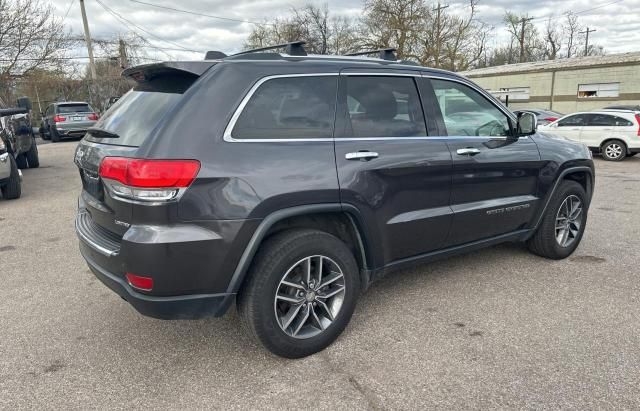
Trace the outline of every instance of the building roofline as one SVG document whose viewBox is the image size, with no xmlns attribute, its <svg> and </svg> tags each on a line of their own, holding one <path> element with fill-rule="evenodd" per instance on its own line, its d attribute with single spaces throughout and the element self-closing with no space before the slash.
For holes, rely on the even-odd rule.
<svg viewBox="0 0 640 411">
<path fill-rule="evenodd" d="M 622 66 L 640 64 L 640 52 L 632 52 L 628 53 L 614 54 L 609 55 L 559 59 L 536 62 L 520 63 L 489 67 L 461 72 L 459 74 L 471 78 L 492 77 L 505 75 L 560 71 L 578 70 L 591 68 L 609 67 L 615 65 Z"/>
</svg>

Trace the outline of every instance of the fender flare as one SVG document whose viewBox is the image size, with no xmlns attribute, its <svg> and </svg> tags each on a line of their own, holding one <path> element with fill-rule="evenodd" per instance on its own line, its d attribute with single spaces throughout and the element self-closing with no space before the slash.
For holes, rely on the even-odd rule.
<svg viewBox="0 0 640 411">
<path fill-rule="evenodd" d="M 556 179 L 554 183 L 552 188 L 547 196 L 544 206 L 537 219 L 536 224 L 532 227 L 531 231 L 531 235 L 533 235 L 541 223 L 544 216 L 546 212 L 550 202 L 558 187 L 560 183 L 567 175 L 579 172 L 587 172 L 590 177 L 590 192 L 587 192 L 587 196 L 589 197 L 589 205 L 590 203 L 593 191 L 594 181 L 593 171 L 590 167 L 586 166 L 576 166 L 574 167 L 570 167 L 562 171 Z"/>
<path fill-rule="evenodd" d="M 357 233 L 358 246 L 363 254 L 366 268 L 369 268 L 366 237 L 364 237 L 360 226 L 357 222 L 359 213 L 355 207 L 345 205 L 338 203 L 325 203 L 323 204 L 314 204 L 291 207 L 274 212 L 266 217 L 259 225 L 248 242 L 232 276 L 226 291 L 231 295 L 235 295 L 239 290 L 246 276 L 249 267 L 254 257 L 270 228 L 278 222 L 291 217 L 322 213 L 339 212 L 347 214 L 355 232 Z M 356 216 L 352 215 L 356 212 Z"/>
</svg>

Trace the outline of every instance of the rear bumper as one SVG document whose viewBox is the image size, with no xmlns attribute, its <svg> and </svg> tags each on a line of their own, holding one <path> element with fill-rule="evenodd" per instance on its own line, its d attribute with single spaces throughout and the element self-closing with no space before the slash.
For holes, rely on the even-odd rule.
<svg viewBox="0 0 640 411">
<path fill-rule="evenodd" d="M 75 223 L 81 253 L 93 273 L 110 288 L 130 303 L 142 314 L 160 319 L 188 319 L 223 315 L 234 299 L 236 290 L 230 288 L 230 281 L 243 249 L 234 245 L 239 243 L 245 245 L 244 236 L 251 233 L 250 223 L 245 220 L 210 222 L 207 227 L 195 224 L 149 225 L 133 225 L 121 236 L 106 230 L 94 222 L 81 196 Z M 125 278 L 126 272 L 152 277 L 154 282 L 153 291 L 147 292 L 134 289 Z"/>
<path fill-rule="evenodd" d="M 94 125 L 84 125 L 86 124 L 78 125 L 74 125 L 70 124 L 66 125 L 62 125 L 62 123 L 58 123 L 54 126 L 59 136 L 84 136 L 89 128 Z"/>
<path fill-rule="evenodd" d="M 220 316 L 224 314 L 233 300 L 234 294 L 203 294 L 163 297 L 146 295 L 136 291 L 122 278 L 115 274 L 109 272 L 97 264 L 91 256 L 87 246 L 81 238 L 80 243 L 80 250 L 90 269 L 99 280 L 129 303 L 140 313 L 147 316 L 160 319 L 196 319 L 209 316 Z"/>
</svg>

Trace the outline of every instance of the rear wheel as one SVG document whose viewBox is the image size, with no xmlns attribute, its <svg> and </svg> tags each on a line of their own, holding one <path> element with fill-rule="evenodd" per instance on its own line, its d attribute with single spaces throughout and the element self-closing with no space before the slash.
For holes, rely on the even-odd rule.
<svg viewBox="0 0 640 411">
<path fill-rule="evenodd" d="M 25 154 L 25 156 L 27 160 L 29 168 L 38 168 L 39 166 L 39 155 L 35 137 L 33 137 L 30 149 Z"/>
<path fill-rule="evenodd" d="M 619 140 L 612 140 L 605 143 L 601 148 L 601 152 L 604 159 L 608 161 L 622 161 L 626 157 L 627 149 L 626 144 Z"/>
<path fill-rule="evenodd" d="M 583 187 L 575 181 L 565 180 L 560 185 L 551 200 L 544 216 L 535 234 L 528 242 L 529 250 L 535 254 L 552 259 L 563 259 L 572 254 L 578 246 L 584 233 L 587 217 L 588 206 L 586 193 Z"/>
<path fill-rule="evenodd" d="M 17 165 L 12 155 L 9 155 L 9 160 L 11 164 L 11 172 L 9 180 L 5 185 L 0 188 L 4 199 L 18 199 L 21 195 L 21 183 L 20 176 Z"/>
<path fill-rule="evenodd" d="M 273 236 L 260 249 L 248 274 L 249 278 L 238 296 L 238 310 L 250 334 L 276 355 L 291 358 L 300 358 L 323 350 L 339 336 L 349 322 L 355 307 L 360 288 L 358 266 L 348 247 L 339 239 L 325 232 L 304 229 L 287 231 Z"/>
</svg>

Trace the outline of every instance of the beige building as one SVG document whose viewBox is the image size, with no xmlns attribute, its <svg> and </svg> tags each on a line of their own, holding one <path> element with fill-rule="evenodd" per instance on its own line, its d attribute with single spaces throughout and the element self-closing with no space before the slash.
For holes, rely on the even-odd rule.
<svg viewBox="0 0 640 411">
<path fill-rule="evenodd" d="M 586 57 L 527 63 L 512 64 L 473 70 L 460 73 L 480 85 L 505 102 L 508 95 L 508 104 L 511 109 L 526 108 L 535 108 L 550 109 L 564 113 L 598 109 L 608 105 L 621 104 L 640 105 L 640 52 L 593 57 Z"/>
</svg>

